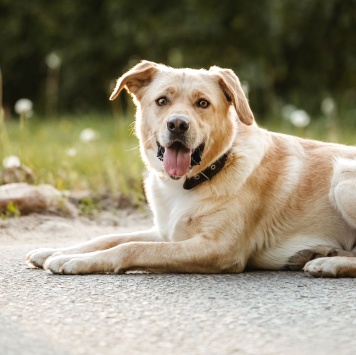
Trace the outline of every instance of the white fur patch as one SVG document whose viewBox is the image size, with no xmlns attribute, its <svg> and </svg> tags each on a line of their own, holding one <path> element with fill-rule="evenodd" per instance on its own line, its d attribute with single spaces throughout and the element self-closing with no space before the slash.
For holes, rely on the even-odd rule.
<svg viewBox="0 0 356 355">
<path fill-rule="evenodd" d="M 278 270 L 282 268 L 288 264 L 288 259 L 295 254 L 300 251 L 306 249 L 310 249 L 317 246 L 324 245 L 330 247 L 338 248 L 339 245 L 330 240 L 328 240 L 321 236 L 317 237 L 312 235 L 298 235 L 296 236 L 284 237 L 285 241 L 281 242 L 280 237 L 276 246 L 269 248 L 262 252 L 259 252 L 254 255 L 249 262 L 248 266 L 264 269 L 269 269 Z"/>
</svg>

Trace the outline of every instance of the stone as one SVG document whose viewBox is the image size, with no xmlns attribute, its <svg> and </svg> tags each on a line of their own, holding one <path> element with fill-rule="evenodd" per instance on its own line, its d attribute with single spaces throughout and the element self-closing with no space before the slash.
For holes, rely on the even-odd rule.
<svg viewBox="0 0 356 355">
<path fill-rule="evenodd" d="M 34 173 L 33 172 L 29 167 L 22 165 L 21 166 L 7 167 L 0 171 L 0 181 L 2 184 L 6 184 L 22 182 L 26 182 L 32 184 L 34 183 L 35 177 Z"/>
<path fill-rule="evenodd" d="M 52 186 L 47 184 L 37 185 L 32 185 L 25 183 L 12 183 L 0 186 L 0 214 L 13 216 L 18 214 L 23 215 L 34 213 L 51 213 L 73 217 L 77 216 L 78 211 L 74 205 L 68 201 L 66 196 Z"/>
</svg>

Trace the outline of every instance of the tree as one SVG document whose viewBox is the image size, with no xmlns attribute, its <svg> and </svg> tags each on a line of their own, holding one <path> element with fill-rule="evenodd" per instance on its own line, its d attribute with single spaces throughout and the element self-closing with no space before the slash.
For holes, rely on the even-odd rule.
<svg viewBox="0 0 356 355">
<path fill-rule="evenodd" d="M 113 80 L 141 58 L 162 62 L 175 66 L 207 67 L 217 65 L 234 69 L 242 80 L 248 80 L 251 88 L 250 100 L 254 110 L 260 115 L 271 114 L 275 101 L 291 102 L 317 113 L 321 98 L 328 94 L 340 99 L 348 96 L 356 85 L 355 66 L 356 30 L 356 0 L 260 0 L 222 1 L 183 0 L 174 4 L 160 0 L 119 0 L 88 0 L 84 2 L 68 0 L 56 1 L 34 0 L 27 2 L 16 0 L 0 0 L 0 30 L 1 66 L 4 78 L 4 103 L 10 107 L 19 97 L 28 97 L 35 101 L 37 109 L 44 106 L 44 95 L 47 70 L 45 59 L 49 53 L 56 52 L 62 59 L 60 82 L 60 104 L 62 111 L 73 110 L 100 110 L 109 108 L 107 97 Z"/>
</svg>

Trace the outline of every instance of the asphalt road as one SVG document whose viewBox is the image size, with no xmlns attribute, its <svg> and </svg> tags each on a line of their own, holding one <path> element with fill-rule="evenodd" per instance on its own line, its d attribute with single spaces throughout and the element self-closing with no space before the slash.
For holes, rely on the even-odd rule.
<svg viewBox="0 0 356 355">
<path fill-rule="evenodd" d="M 5 237 L 0 244 L 0 355 L 113 354 L 289 354 L 356 354 L 356 279 L 313 279 L 296 272 L 250 272 L 237 275 L 192 275 L 184 274 L 156 275 L 152 274 L 67 276 L 50 275 L 42 270 L 29 269 L 23 261 L 26 252 L 36 247 L 49 245 L 48 236 L 44 234 L 34 241 L 20 235 L 14 240 Z M 63 241 L 52 237 L 50 242 L 53 246 Z"/>
</svg>

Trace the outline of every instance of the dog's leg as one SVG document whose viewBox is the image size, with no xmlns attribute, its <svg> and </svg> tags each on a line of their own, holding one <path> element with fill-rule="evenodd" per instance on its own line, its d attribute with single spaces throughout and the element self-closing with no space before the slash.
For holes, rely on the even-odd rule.
<svg viewBox="0 0 356 355">
<path fill-rule="evenodd" d="M 195 237 L 184 241 L 176 242 L 155 242 L 151 243 L 143 242 L 135 242 L 123 244 L 107 250 L 99 251 L 86 254 L 64 255 L 53 256 L 47 259 L 43 267 L 53 273 L 66 274 L 110 273 L 122 273 L 129 270 L 144 270 L 161 273 L 170 272 L 197 273 L 207 273 L 230 272 L 234 273 L 243 271 L 246 262 L 234 258 L 235 253 L 231 253 L 232 248 L 204 238 L 204 237 Z"/>
<path fill-rule="evenodd" d="M 356 252 L 342 250 L 320 245 L 309 249 L 305 249 L 300 251 L 296 253 L 291 257 L 290 257 L 286 266 L 290 270 L 297 271 L 302 270 L 307 263 L 312 260 L 325 257 L 343 256 L 344 257 L 356 257 Z"/>
<path fill-rule="evenodd" d="M 330 199 L 343 218 L 351 227 L 356 228 L 356 160 L 346 159 L 337 159 L 334 165 L 334 171 L 330 193 Z M 309 261 L 304 267 L 304 271 L 310 275 L 316 277 L 356 277 L 356 253 L 351 251 L 343 251 L 338 250 L 331 253 L 331 257 L 327 258 L 324 257 Z"/>
<path fill-rule="evenodd" d="M 60 255 L 83 254 L 112 248 L 120 244 L 136 241 L 151 242 L 161 240 L 159 233 L 154 229 L 145 231 L 122 234 L 111 234 L 98 237 L 86 242 L 72 246 L 63 248 L 42 248 L 31 251 L 27 254 L 25 260 L 30 266 L 35 268 L 42 267 L 47 258 L 51 256 Z"/>
</svg>

